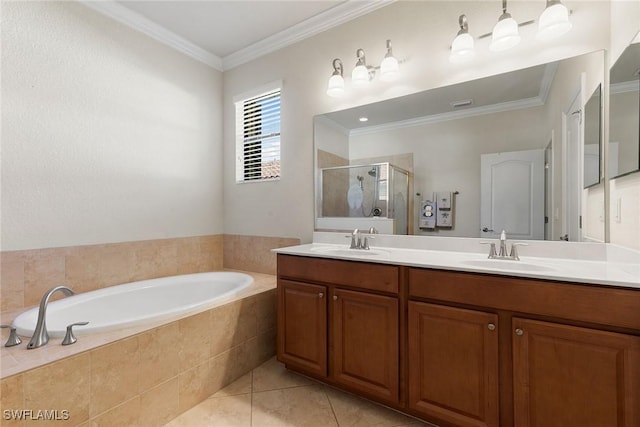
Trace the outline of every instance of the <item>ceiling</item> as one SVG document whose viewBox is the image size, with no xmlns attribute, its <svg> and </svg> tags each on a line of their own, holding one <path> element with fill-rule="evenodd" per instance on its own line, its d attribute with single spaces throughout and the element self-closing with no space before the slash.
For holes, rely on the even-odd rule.
<svg viewBox="0 0 640 427">
<path fill-rule="evenodd" d="M 221 71 L 229 69 L 363 15 L 392 3 L 393 0 L 376 1 L 350 0 L 206 0 L 164 0 L 158 1 L 132 0 L 105 1 L 79 0 L 88 7 L 113 18 Z"/>
<path fill-rule="evenodd" d="M 213 54 L 221 58 L 302 22 L 343 2 L 334 0 L 321 1 L 117 1 L 122 5 L 138 13 Z"/>
</svg>

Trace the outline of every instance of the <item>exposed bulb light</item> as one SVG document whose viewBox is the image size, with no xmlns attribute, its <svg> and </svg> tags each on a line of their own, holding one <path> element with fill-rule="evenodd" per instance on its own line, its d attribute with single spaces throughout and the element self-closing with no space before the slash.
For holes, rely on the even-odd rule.
<svg viewBox="0 0 640 427">
<path fill-rule="evenodd" d="M 470 61 L 475 55 L 474 44 L 474 40 L 468 31 L 468 25 L 466 15 L 462 14 L 459 18 L 460 29 L 457 34 L 457 35 L 452 44 L 451 49 L 450 62 L 455 63 L 462 63 Z"/>
<path fill-rule="evenodd" d="M 343 65 L 340 59 L 337 58 L 333 60 L 333 66 L 334 70 L 332 75 L 329 80 L 327 90 L 326 92 L 328 96 L 335 97 L 341 97 L 344 93 Z"/>
<path fill-rule="evenodd" d="M 538 23 L 538 30 L 536 34 L 536 39 L 541 40 L 549 40 L 560 36 L 568 32 L 572 28 L 572 24 L 569 20 L 569 12 L 566 6 L 562 4 L 560 0 L 547 0 L 545 9 L 540 16 Z"/>
<path fill-rule="evenodd" d="M 355 67 L 352 72 L 352 83 L 357 87 L 363 87 L 368 85 L 370 81 L 370 76 L 369 71 L 366 64 L 365 54 L 363 49 L 358 49 L 356 52 L 357 59 L 358 59 Z"/>
<path fill-rule="evenodd" d="M 503 12 L 493 29 L 492 36 L 492 40 L 489 49 L 494 52 L 507 50 L 519 44 L 521 39 L 519 33 L 518 24 L 507 11 L 506 0 L 503 0 Z"/>
<path fill-rule="evenodd" d="M 391 41 L 387 40 L 386 42 L 387 52 L 384 58 L 381 63 L 380 68 L 380 80 L 386 82 L 396 80 L 399 76 L 399 64 L 398 60 L 394 57 L 392 52 Z"/>
</svg>

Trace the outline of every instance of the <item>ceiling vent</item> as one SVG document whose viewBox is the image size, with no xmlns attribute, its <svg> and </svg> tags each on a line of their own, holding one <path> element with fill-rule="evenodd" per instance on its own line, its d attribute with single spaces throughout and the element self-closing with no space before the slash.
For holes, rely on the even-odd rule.
<svg viewBox="0 0 640 427">
<path fill-rule="evenodd" d="M 473 100 L 471 99 L 467 100 L 464 100 L 452 102 L 450 104 L 453 109 L 457 109 L 470 106 L 473 105 Z"/>
</svg>

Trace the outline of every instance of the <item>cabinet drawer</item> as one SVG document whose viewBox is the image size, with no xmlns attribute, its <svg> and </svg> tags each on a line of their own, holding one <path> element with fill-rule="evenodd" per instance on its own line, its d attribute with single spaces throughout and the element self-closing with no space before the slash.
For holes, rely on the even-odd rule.
<svg viewBox="0 0 640 427">
<path fill-rule="evenodd" d="M 337 285 L 348 286 L 371 290 L 398 294 L 399 267 L 389 265 L 318 258 L 283 255 L 278 255 L 278 276 L 290 279 L 326 283 Z"/>
<path fill-rule="evenodd" d="M 637 309 L 640 305 L 640 292 L 632 290 L 610 287 L 551 282 L 540 280 L 467 273 L 412 268 L 409 272 L 409 295 L 413 298 L 422 298 L 539 315 L 630 329 L 640 330 L 640 313 Z"/>
</svg>

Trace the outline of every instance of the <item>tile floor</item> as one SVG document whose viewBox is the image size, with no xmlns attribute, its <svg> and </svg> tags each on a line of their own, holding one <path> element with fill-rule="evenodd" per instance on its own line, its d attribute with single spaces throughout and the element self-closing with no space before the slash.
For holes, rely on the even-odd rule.
<svg viewBox="0 0 640 427">
<path fill-rule="evenodd" d="M 402 426 L 427 427 L 431 425 L 346 393 L 342 392 L 286 370 L 274 357 L 201 403 L 170 422 L 164 427 L 190 427 L 213 426 L 236 427 L 345 427 L 398 427 Z"/>
</svg>

